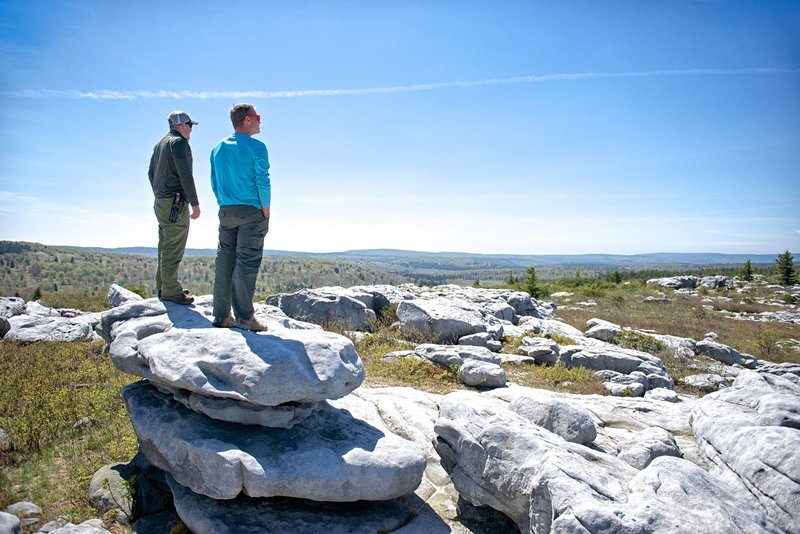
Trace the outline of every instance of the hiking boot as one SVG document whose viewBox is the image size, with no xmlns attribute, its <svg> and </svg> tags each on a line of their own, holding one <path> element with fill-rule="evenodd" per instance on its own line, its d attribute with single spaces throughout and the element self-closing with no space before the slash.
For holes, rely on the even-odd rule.
<svg viewBox="0 0 800 534">
<path fill-rule="evenodd" d="M 268 326 L 260 322 L 254 317 L 248 319 L 241 319 L 237 318 L 235 327 L 255 332 L 268 331 Z"/>
<path fill-rule="evenodd" d="M 212 324 L 214 327 L 221 328 L 232 328 L 236 326 L 236 322 L 232 316 L 228 316 L 221 318 L 215 318 Z"/>
<path fill-rule="evenodd" d="M 180 294 L 172 296 L 162 296 L 160 300 L 165 300 L 173 302 L 182 305 L 188 305 L 194 303 L 194 298 L 189 296 L 184 292 L 180 293 Z"/>
<path fill-rule="evenodd" d="M 157 296 L 160 300 L 162 297 L 162 291 L 158 289 Z M 183 292 L 184 294 L 188 296 L 190 292 L 188 289 L 184 289 Z"/>
</svg>

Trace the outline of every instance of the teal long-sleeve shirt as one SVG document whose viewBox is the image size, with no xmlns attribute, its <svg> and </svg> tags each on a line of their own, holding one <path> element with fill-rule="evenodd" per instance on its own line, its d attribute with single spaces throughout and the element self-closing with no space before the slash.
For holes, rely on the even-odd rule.
<svg viewBox="0 0 800 534">
<path fill-rule="evenodd" d="M 211 168 L 211 186 L 219 206 L 234 205 L 250 205 L 257 208 L 270 207 L 271 199 L 268 153 L 264 143 L 245 134 L 236 133 L 222 140 L 212 149 L 210 160 Z"/>
</svg>

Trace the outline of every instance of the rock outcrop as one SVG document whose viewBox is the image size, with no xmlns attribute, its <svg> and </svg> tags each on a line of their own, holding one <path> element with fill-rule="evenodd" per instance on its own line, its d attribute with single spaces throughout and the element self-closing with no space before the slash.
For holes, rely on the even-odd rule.
<svg viewBox="0 0 800 534">
<path fill-rule="evenodd" d="M 322 502 L 392 501 L 412 494 L 421 482 L 427 459 L 421 447 L 391 432 L 374 413 L 375 406 L 349 394 L 363 382 L 364 367 L 349 339 L 288 317 L 275 308 L 258 304 L 256 316 L 269 326 L 269 331 L 256 333 L 237 329 L 212 328 L 212 305 L 210 297 L 197 297 L 193 306 L 180 306 L 154 299 L 132 299 L 101 315 L 100 333 L 109 343 L 109 356 L 119 369 L 146 379 L 123 388 L 123 395 L 143 454 L 152 465 L 168 473 L 181 516 L 187 524 L 206 524 L 188 503 L 206 500 L 229 501 L 245 494 L 254 500 L 277 497 Z M 224 504 L 204 505 L 200 508 L 226 510 Z"/>
<path fill-rule="evenodd" d="M 732 386 L 699 399 L 691 415 L 691 427 L 697 438 L 698 451 L 709 462 L 711 473 L 751 495 L 786 532 L 800 532 L 800 431 L 800 386 L 779 377 L 744 372 L 737 377 Z"/>
</svg>

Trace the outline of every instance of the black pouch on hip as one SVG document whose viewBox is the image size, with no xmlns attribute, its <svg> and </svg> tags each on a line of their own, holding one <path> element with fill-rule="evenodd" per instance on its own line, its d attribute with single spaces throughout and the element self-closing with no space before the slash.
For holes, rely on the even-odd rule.
<svg viewBox="0 0 800 534">
<path fill-rule="evenodd" d="M 181 206 L 181 196 L 179 192 L 174 194 L 175 195 L 169 216 L 169 222 L 176 222 Z"/>
</svg>

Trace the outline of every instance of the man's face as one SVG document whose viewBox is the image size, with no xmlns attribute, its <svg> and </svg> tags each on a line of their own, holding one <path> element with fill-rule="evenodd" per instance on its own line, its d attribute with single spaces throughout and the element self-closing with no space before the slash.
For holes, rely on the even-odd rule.
<svg viewBox="0 0 800 534">
<path fill-rule="evenodd" d="M 179 126 L 179 130 L 178 130 L 188 141 L 190 138 L 193 126 L 190 122 L 188 122 L 180 125 Z"/>
<path fill-rule="evenodd" d="M 260 133 L 261 116 L 256 113 L 255 109 L 253 109 L 252 113 L 248 114 L 245 118 L 244 122 L 247 129 L 249 135 L 254 135 Z"/>
</svg>

